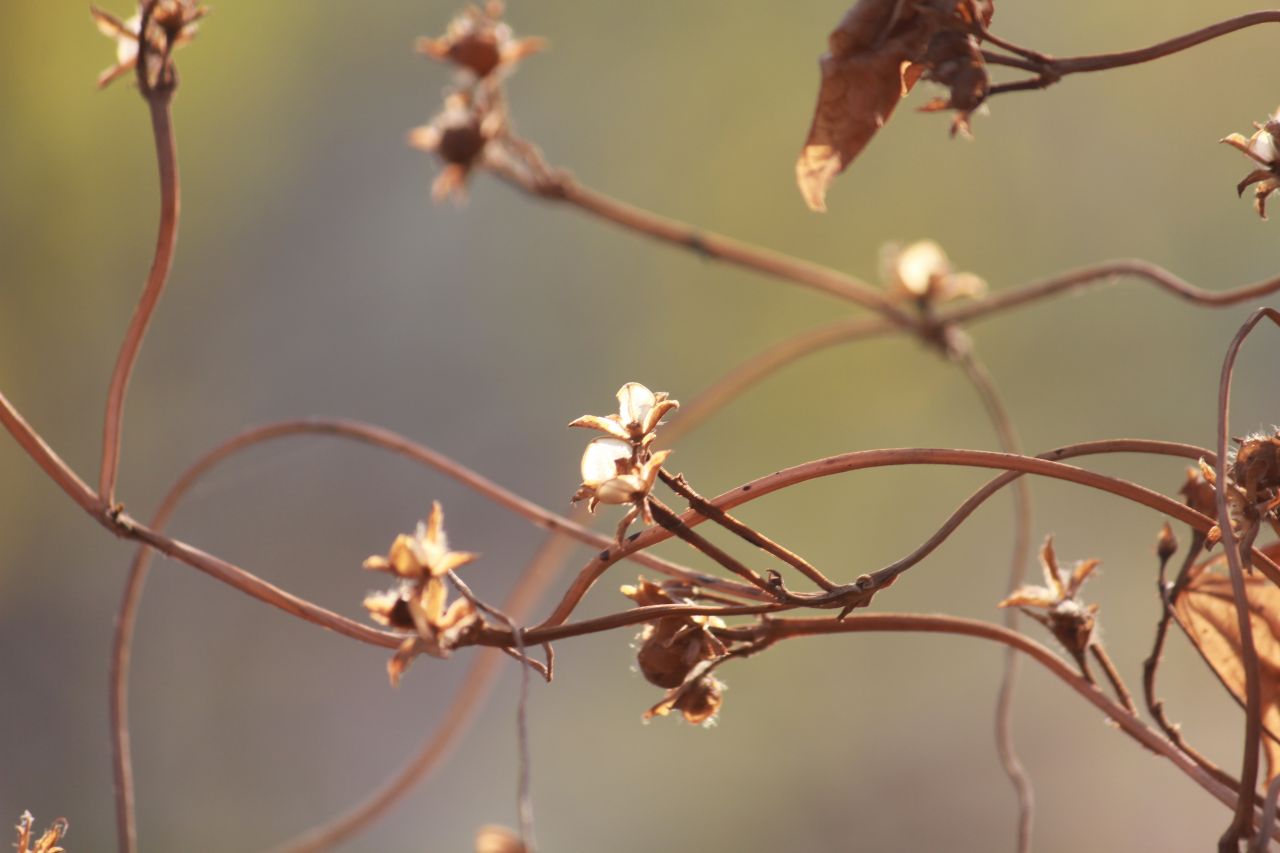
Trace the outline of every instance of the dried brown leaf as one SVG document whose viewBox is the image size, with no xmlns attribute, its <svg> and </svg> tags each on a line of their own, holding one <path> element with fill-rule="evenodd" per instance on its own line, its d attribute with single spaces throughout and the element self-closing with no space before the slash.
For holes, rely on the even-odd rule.
<svg viewBox="0 0 1280 853">
<path fill-rule="evenodd" d="M 1226 563 L 1225 555 L 1219 555 L 1194 567 L 1184 590 L 1174 602 L 1175 618 L 1203 658 L 1238 703 L 1245 705 L 1245 674 L 1241 653 L 1240 635 L 1230 579 L 1222 570 Z M 1254 641 L 1259 660 L 1261 680 L 1262 720 L 1266 735 L 1263 740 L 1269 763 L 1269 779 L 1280 773 L 1280 687 L 1280 589 L 1261 574 L 1248 574 L 1244 579 Z M 1280 541 L 1263 547 L 1261 551 L 1273 559 L 1280 558 Z"/>
<path fill-rule="evenodd" d="M 833 179 L 848 166 L 890 116 L 903 95 L 919 77 L 919 71 L 904 75 L 914 57 L 925 51 L 931 27 L 901 27 L 904 14 L 915 18 L 914 4 L 888 0 L 860 0 L 849 11 L 829 39 L 830 50 L 820 58 L 821 80 L 815 114 L 796 167 L 797 183 L 806 202 L 813 211 L 825 211 L 825 194 Z M 895 28 L 905 30 L 894 35 Z"/>
<path fill-rule="evenodd" d="M 807 204 L 814 211 L 825 211 L 825 195 L 831 183 L 861 152 L 922 74 L 952 88 L 952 96 L 942 104 L 959 110 L 962 119 L 986 97 L 986 81 L 976 43 L 967 33 L 973 22 L 967 0 L 857 0 L 829 37 L 829 50 L 820 59 L 821 79 L 817 104 L 806 141 L 796 165 L 797 184 Z M 929 48 L 939 30 L 958 46 L 931 57 Z M 991 21 L 992 3 L 980 2 L 977 9 L 984 23 Z M 962 53 L 967 63 L 956 64 Z"/>
</svg>

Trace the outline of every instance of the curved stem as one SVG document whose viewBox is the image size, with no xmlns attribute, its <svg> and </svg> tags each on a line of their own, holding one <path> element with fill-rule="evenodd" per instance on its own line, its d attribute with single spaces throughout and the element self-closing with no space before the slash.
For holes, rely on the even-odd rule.
<svg viewBox="0 0 1280 853">
<path fill-rule="evenodd" d="M 329 435 L 354 440 L 397 453 L 451 477 L 543 527 L 596 547 L 612 544 L 609 539 L 527 501 L 435 451 L 389 431 L 358 422 L 335 420 L 295 420 L 269 424 L 246 431 L 209 451 L 186 470 L 164 498 L 152 524 L 156 530 L 164 527 L 186 493 L 209 471 L 233 455 L 267 441 L 305 434 Z M 118 826 L 121 850 L 135 850 L 136 836 L 127 716 L 127 687 L 133 630 L 144 580 L 152 554 L 143 546 L 135 557 L 117 617 L 111 668 L 111 711 Z M 354 638 L 393 649 L 404 637 L 372 629 L 297 598 L 228 563 L 170 540 L 121 516 L 131 536 L 187 562 L 196 558 L 200 569 L 265 602 Z M 338 821 L 316 830 L 343 838 L 391 804 L 436 762 L 425 750 L 407 766 L 400 785 L 377 792 L 372 799 Z M 702 585 L 737 591 L 741 585 L 719 581 L 643 553 L 636 560 L 657 571 Z M 495 661 L 488 664 L 476 663 L 475 688 L 461 692 L 458 702 L 478 702 L 486 693 Z M 523 576 L 540 594 L 552 564 L 546 554 Z M 508 605 L 508 609 L 522 611 L 532 605 L 525 598 L 532 594 L 520 584 L 512 594 L 522 608 Z M 763 597 L 751 587 L 742 587 L 748 596 Z M 86 508 L 94 512 L 98 504 L 90 502 Z M 442 748 L 430 752 L 432 756 L 442 754 Z"/>
<path fill-rule="evenodd" d="M 483 648 L 478 650 L 442 721 L 429 735 L 410 761 L 348 812 L 302 833 L 276 848 L 274 853 L 311 853 L 329 848 L 358 834 L 377 821 L 443 762 L 475 721 L 478 710 L 492 692 L 501 659 L 493 649 Z M 524 619 L 553 580 L 573 541 L 562 534 L 553 534 L 542 544 L 502 607 L 516 620 Z"/>
<path fill-rule="evenodd" d="M 1239 840 L 1251 831 L 1262 733 L 1261 677 L 1244 580 L 1240 541 L 1233 527 L 1226 496 L 1229 483 L 1227 473 L 1227 453 L 1230 395 L 1234 366 L 1239 350 L 1254 328 L 1265 318 L 1280 326 L 1280 310 L 1261 307 L 1254 312 L 1233 338 L 1225 357 L 1221 373 L 1217 409 L 1217 459 L 1215 463 L 1217 519 L 1228 564 L 1241 643 L 1241 661 L 1245 679 L 1246 709 L 1245 739 L 1240 777 L 1240 795 L 1234 819 L 1220 841 L 1220 850 L 1237 850 Z"/>
<path fill-rule="evenodd" d="M 1145 48 L 1126 51 L 1076 57 L 1050 58 L 1047 63 L 1061 76 L 1070 74 L 1103 71 L 1147 62 L 1174 54 L 1228 34 L 1257 25 L 1269 23 L 1280 23 L 1280 9 L 1250 13 L 1213 24 L 1196 31 L 1173 38 Z"/>
<path fill-rule="evenodd" d="M 1196 765 L 1166 740 L 1131 713 L 1077 673 L 1064 661 L 1045 647 L 1021 634 L 990 623 L 950 616 L 885 613 L 863 613 L 839 622 L 829 619 L 773 619 L 763 624 L 771 639 L 869 631 L 911 631 L 969 636 L 1002 643 L 1030 657 L 1117 723 L 1120 728 L 1144 746 L 1166 758 L 1216 799 L 1233 808 L 1237 799 L 1234 793 Z"/>
<path fill-rule="evenodd" d="M 998 757 L 1004 771 L 1014 788 L 1018 805 L 1016 848 L 1019 853 L 1030 853 L 1034 819 L 1034 788 L 1018 756 L 1012 733 L 1013 703 L 1020 658 L 1012 648 L 1007 648 L 997 699 L 994 724 Z M 966 376 L 977 392 L 996 431 L 1001 449 L 1010 453 L 1022 453 L 1021 443 L 1012 420 L 988 371 L 969 345 L 956 352 L 957 360 Z M 1015 483 L 1015 531 L 1007 589 L 1010 593 L 1023 584 L 1031 542 L 1031 493 L 1026 479 L 1019 477 Z M 1003 619 L 1005 627 L 1012 631 L 1017 630 L 1020 615 L 1016 608 L 1005 608 Z"/>
<path fill-rule="evenodd" d="M 588 188 L 564 172 L 535 177 L 499 164 L 492 167 L 492 171 L 513 187 L 541 199 L 568 204 L 631 231 L 691 250 L 702 256 L 726 262 L 762 274 L 801 285 L 862 306 L 876 312 L 899 327 L 910 330 L 919 328 L 916 320 L 877 289 L 855 278 L 828 267 L 738 241 L 625 203 Z"/>
<path fill-rule="evenodd" d="M 737 366 L 714 382 L 678 411 L 680 416 L 664 427 L 657 442 L 663 446 L 673 445 L 751 387 L 782 368 L 807 356 L 836 345 L 891 333 L 896 329 L 895 325 L 879 317 L 851 317 L 799 333 L 772 346 Z"/>
<path fill-rule="evenodd" d="M 1267 853 L 1269 842 L 1276 829 L 1277 800 L 1280 796 L 1280 774 L 1271 781 L 1267 789 L 1265 802 L 1258 835 L 1250 849 L 1252 853 Z"/>
<path fill-rule="evenodd" d="M 1166 560 L 1161 561 L 1157 589 L 1162 608 L 1151 650 L 1143 665 L 1144 702 L 1150 715 L 1167 738 L 1206 771 L 1233 790 L 1239 789 L 1236 780 L 1191 746 L 1182 735 L 1177 725 L 1171 722 L 1165 710 L 1163 701 L 1156 695 L 1156 676 L 1161 660 L 1170 622 L 1173 616 L 1172 603 L 1178 597 L 1198 554 L 1202 552 L 1205 536 L 1197 531 L 1193 535 L 1191 542 L 1175 581 L 1170 585 L 1165 578 Z"/>
<path fill-rule="evenodd" d="M 45 473 L 55 483 L 79 506 L 91 515 L 97 517 L 101 514 L 102 502 L 92 488 L 73 471 L 28 423 L 0 391 L 0 421 L 22 449 Z"/>
<path fill-rule="evenodd" d="M 1139 259 L 1118 259 L 1056 275 L 1042 281 L 998 293 L 947 312 L 939 318 L 941 323 L 963 323 L 1053 296 L 1108 282 L 1123 276 L 1137 278 L 1196 305 L 1222 307 L 1237 304 L 1280 291 L 1280 277 L 1219 292 L 1198 288 L 1158 265 Z"/>
<path fill-rule="evenodd" d="M 727 510 L 768 494 L 812 479 L 869 468 L 903 465 L 952 465 L 968 467 L 991 468 L 1035 474 L 1085 485 L 1150 507 L 1201 530 L 1206 530 L 1214 524 L 1211 519 L 1165 496 L 1135 484 L 1041 458 L 985 451 L 938 448 L 902 448 L 851 452 L 794 466 L 745 484 L 711 501 L 718 507 Z M 583 568 L 551 615 L 543 622 L 544 626 L 562 623 L 605 570 L 617 560 L 669 538 L 671 534 L 663 528 L 648 528 L 619 546 L 604 551 Z M 1109 447 L 1111 452 L 1148 452 L 1187 457 L 1186 446 L 1165 443 L 1119 440 L 1093 443 L 1094 448 Z M 1280 583 L 1280 567 L 1255 548 L 1254 563 L 1269 577 Z M 892 566 L 871 575 L 875 589 L 904 571 L 905 566 Z M 700 514 L 690 511 L 680 516 L 687 526 L 695 526 L 705 520 Z M 1045 455 L 1062 457 L 1074 450 L 1074 446 Z"/>
<path fill-rule="evenodd" d="M 150 90 L 146 98 L 150 114 L 159 170 L 161 209 L 156 246 L 151 267 L 141 296 L 136 306 L 115 363 L 109 386 L 104 422 L 99 494 L 109 508 L 115 505 L 115 493 L 119 464 L 121 432 L 128 383 L 150 321 L 168 279 L 176 243 L 180 203 L 177 158 L 170 108 L 172 88 Z M 146 64 L 145 37 L 141 42 L 138 65 L 141 70 Z"/>
</svg>

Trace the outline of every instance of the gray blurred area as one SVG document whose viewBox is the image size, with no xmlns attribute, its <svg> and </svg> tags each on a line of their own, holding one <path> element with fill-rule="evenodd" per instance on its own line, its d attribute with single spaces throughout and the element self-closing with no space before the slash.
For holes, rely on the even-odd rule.
<svg viewBox="0 0 1280 853">
<path fill-rule="evenodd" d="M 147 518 L 179 471 L 205 449 L 251 424 L 297 415 L 355 416 L 404 432 L 550 508 L 567 510 L 585 434 L 563 428 L 576 415 L 609 412 L 617 386 L 634 379 L 685 400 L 767 345 L 860 308 L 632 236 L 573 211 L 534 202 L 481 174 L 464 208 L 430 202 L 435 164 L 403 140 L 435 111 L 449 73 L 412 52 L 413 37 L 443 31 L 453 3 L 221 2 L 182 53 L 175 113 L 184 192 L 177 262 L 129 394 L 120 492 L 131 513 Z M 931 93 L 916 92 L 833 191 L 825 217 L 805 210 L 791 173 L 816 95 L 816 59 L 843 3 L 510 2 L 516 30 L 550 38 L 552 51 L 527 61 L 509 85 L 517 130 L 589 185 L 642 206 L 874 280 L 882 242 L 930 237 L 999 290 L 1113 257 L 1145 257 L 1206 288 L 1225 289 L 1280 272 L 1280 222 L 1261 223 L 1233 188 L 1250 164 L 1217 140 L 1274 109 L 1272 30 L 1257 27 L 1149 66 L 1069 79 L 1048 91 L 995 98 L 972 143 L 947 139 L 947 118 L 915 112 Z M 530 724 L 538 834 L 543 850 L 1012 850 L 1015 801 L 993 753 L 992 712 L 1002 653 L 973 639 L 873 634 L 795 641 L 723 670 L 730 689 L 717 727 L 639 719 L 661 693 L 634 672 L 630 630 L 559 643 L 555 684 L 533 686 Z M 384 653 L 293 620 L 178 564 L 158 561 L 139 620 L 132 701 L 141 849 L 197 852 L 263 849 L 350 805 L 406 760 L 441 717 L 472 653 L 417 662 L 397 691 L 387 685 Z M 80 2 L 3 2 L 0 55 L 0 387 L 75 469 L 96 481 L 105 386 L 155 241 L 156 181 L 146 110 L 126 80 L 99 94 L 92 81 L 113 55 Z M 0 819 L 69 817 L 71 853 L 114 846 L 106 677 L 113 617 L 132 550 L 87 519 L 4 435 L 0 442 Z M 358 567 L 442 500 L 453 544 L 485 555 L 465 572 L 478 594 L 500 600 L 543 538 L 536 529 L 439 476 L 364 448 L 308 437 L 257 449 L 216 470 L 177 514 L 173 534 L 355 619 L 373 580 Z M 1102 437 L 1149 437 L 1211 445 L 1221 355 L 1250 306 L 1204 311 L 1128 280 L 983 321 L 970 330 L 1032 451 Z M 803 460 L 854 449 L 901 446 L 995 447 L 994 434 L 961 374 L 913 341 L 891 338 L 831 349 L 772 376 L 678 445 L 670 464 L 707 495 Z M 1228 812 L 1164 760 L 1143 751 L 1059 682 L 1027 664 L 1017 700 L 1016 739 L 1038 791 L 1036 850 L 1206 850 L 1226 825 Z M 844 580 L 912 550 L 987 474 L 959 469 L 898 468 L 825 479 L 749 505 L 740 514 Z M 1100 603 L 1105 641 L 1136 691 L 1155 620 L 1155 513 L 1068 484 L 1035 482 L 1035 540 L 1054 532 L 1061 557 L 1104 560 L 1084 596 Z M 347 851 L 467 851 L 481 823 L 515 823 L 515 664 L 506 665 L 496 693 L 445 767 Z M 999 5 L 994 29 L 1008 38 L 1062 55 L 1137 47 L 1256 7 L 1243 2 L 1149 5 L 1082 2 Z M 1002 495 L 875 604 L 880 609 L 998 618 L 1011 544 L 1012 502 Z M 1191 741 L 1231 769 L 1238 763 L 1242 715 L 1181 637 L 1174 635 L 1160 688 Z M 1280 335 L 1266 328 L 1244 349 L 1232 420 L 1241 433 L 1280 421 Z M 1181 463 L 1116 457 L 1095 466 L 1171 493 L 1182 483 Z M 619 610 L 636 568 L 618 565 L 590 595 L 583 615 Z M 685 545 L 667 543 L 658 552 L 709 570 Z M 590 556 L 575 550 L 565 577 Z"/>
</svg>

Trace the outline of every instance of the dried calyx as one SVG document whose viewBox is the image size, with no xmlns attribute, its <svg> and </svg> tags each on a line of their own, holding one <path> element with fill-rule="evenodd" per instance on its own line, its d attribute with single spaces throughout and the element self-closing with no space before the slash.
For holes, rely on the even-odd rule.
<svg viewBox="0 0 1280 853">
<path fill-rule="evenodd" d="M 1255 131 L 1249 138 L 1237 133 L 1231 134 L 1219 141 L 1237 148 L 1260 167 L 1249 173 L 1237 186 L 1238 195 L 1242 195 L 1249 186 L 1255 185 L 1255 208 L 1261 218 L 1266 219 L 1266 199 L 1280 187 L 1280 109 L 1265 124 L 1254 123 Z"/>
<path fill-rule="evenodd" d="M 654 452 L 650 449 L 665 415 L 679 407 L 678 401 L 671 400 L 665 392 L 654 392 L 640 383 L 628 382 L 617 391 L 618 413 L 605 416 L 585 415 L 570 422 L 569 426 L 599 430 L 607 435 L 589 442 L 581 461 L 581 485 L 572 497 L 572 502 L 587 501 L 589 511 L 593 513 L 599 504 L 626 505 L 630 508 L 617 529 L 617 538 L 620 542 L 632 522 L 639 516 L 648 524 L 654 523 L 648 499 L 662 465 L 670 454 L 669 450 Z"/>
<path fill-rule="evenodd" d="M 726 655 L 727 649 L 713 631 L 724 627 L 724 622 L 716 616 L 665 616 L 645 624 L 638 638 L 637 664 L 640 672 L 650 683 L 669 690 L 663 699 L 644 714 L 644 719 L 667 715 L 672 711 L 680 711 L 687 721 L 696 724 L 707 724 L 714 718 L 722 702 L 723 684 L 709 674 L 710 665 Z M 622 586 L 621 592 L 640 606 L 694 603 L 680 586 L 673 584 L 658 585 L 642 577 L 635 586 Z"/>
<path fill-rule="evenodd" d="M 506 128 L 505 109 L 477 100 L 472 92 L 455 92 L 447 96 L 443 109 L 427 124 L 411 130 L 408 136 L 409 144 L 414 148 L 436 154 L 444 165 L 432 186 L 433 199 L 440 200 L 451 197 L 458 201 L 465 200 L 467 181 L 472 171 L 483 166 L 495 154 L 491 144 L 502 137 Z"/>
<path fill-rule="evenodd" d="M 17 853 L 66 853 L 63 847 L 57 845 L 67 833 L 69 825 L 65 818 L 56 818 L 38 838 L 33 838 L 34 828 L 34 816 L 28 811 L 24 811 L 15 827 L 17 836 L 14 846 Z"/>
<path fill-rule="evenodd" d="M 147 91 L 155 91 L 173 87 L 176 82 L 171 56 L 174 49 L 191 41 L 196 35 L 198 21 L 208 13 L 207 8 L 191 0 L 153 0 L 146 29 L 146 73 L 144 78 Z M 93 5 L 89 8 L 100 32 L 115 41 L 117 50 L 116 63 L 100 74 L 97 83 L 100 88 L 136 69 L 140 46 L 144 3 L 139 3 L 139 11 L 125 21 Z"/>
<path fill-rule="evenodd" d="M 1064 572 L 1058 563 L 1051 536 L 1046 538 L 1039 555 L 1045 581 L 1045 586 L 1023 586 L 999 603 L 999 607 L 1017 607 L 1050 630 L 1063 647 L 1082 663 L 1093 638 L 1099 604 L 1084 605 L 1077 596 L 1084 583 L 1101 562 L 1095 559 L 1078 561 L 1069 572 Z"/>
<path fill-rule="evenodd" d="M 524 153 L 526 146 L 511 139 L 510 128 L 502 82 L 514 70 L 521 59 L 543 49 L 546 41 L 536 38 L 517 39 L 503 19 L 503 3 L 489 2 L 483 7 L 471 6 L 454 18 L 443 36 L 437 38 L 423 37 L 417 41 L 417 51 L 431 58 L 451 64 L 458 70 L 457 88 L 446 93 L 444 107 L 429 123 L 410 131 L 408 139 L 411 146 L 438 155 L 444 167 L 431 188 L 435 200 L 451 198 L 457 201 L 465 200 L 467 180 L 475 169 L 500 163 L 508 165 L 519 162 L 521 157 L 512 155 L 512 150 Z"/>
<path fill-rule="evenodd" d="M 398 584 L 390 590 L 368 594 L 363 603 L 373 620 L 390 628 L 415 632 L 414 636 L 407 637 L 388 664 L 388 674 L 394 687 L 417 654 L 426 653 L 436 657 L 446 657 L 473 630 L 481 626 L 481 618 L 472 602 L 463 596 L 449 602 L 446 582 L 453 571 L 477 559 L 476 553 L 450 551 L 443 525 L 443 514 L 440 504 L 436 501 L 427 522 L 418 524 L 414 534 L 397 536 L 386 556 L 370 556 L 363 564 L 366 570 L 389 573 L 399 580 Z"/>
<path fill-rule="evenodd" d="M 1272 434 L 1256 434 L 1233 440 L 1237 446 L 1228 457 L 1227 476 L 1224 491 L 1233 532 L 1247 544 L 1252 542 L 1264 521 L 1280 534 L 1280 429 Z M 1217 515 L 1214 491 L 1218 481 L 1214 468 L 1201 459 L 1199 481 L 1205 484 L 1199 489 L 1198 501 L 1208 506 L 1195 507 L 1212 518 Z M 1207 535 L 1206 546 L 1211 547 L 1221 540 L 1222 532 L 1216 524 Z"/>
<path fill-rule="evenodd" d="M 887 244 L 881 248 L 881 274 L 887 290 L 895 298 L 916 301 L 922 305 L 962 298 L 978 298 L 986 294 L 986 282 L 975 274 L 955 271 L 948 257 L 939 244 L 931 240 L 920 240 L 904 246 L 894 243 Z"/>
<path fill-rule="evenodd" d="M 450 63 L 475 80 L 492 79 L 512 71 L 520 60 L 546 48 L 546 40 L 539 38 L 517 39 L 509 25 L 503 21 L 504 5 L 499 2 L 489 2 L 482 7 L 470 6 L 457 15 L 449 24 L 444 35 L 438 38 L 420 37 L 415 45 L 418 52 L 438 61 Z"/>
</svg>

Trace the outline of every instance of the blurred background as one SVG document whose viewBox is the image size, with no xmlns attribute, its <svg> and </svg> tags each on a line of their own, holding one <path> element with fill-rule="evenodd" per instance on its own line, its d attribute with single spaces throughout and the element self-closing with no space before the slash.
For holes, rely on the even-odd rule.
<svg viewBox="0 0 1280 853">
<path fill-rule="evenodd" d="M 131 513 L 146 519 L 178 472 L 205 449 L 251 424 L 303 414 L 364 418 L 419 439 L 547 507 L 566 510 L 586 434 L 563 428 L 573 416 L 610 411 L 617 386 L 635 379 L 687 401 L 740 361 L 798 332 L 859 308 L 644 240 L 572 211 L 532 201 L 481 174 L 464 208 L 430 202 L 433 160 L 405 146 L 405 132 L 434 114 L 450 72 L 412 53 L 413 37 L 443 32 L 454 2 L 221 3 L 178 57 L 183 81 L 174 106 L 183 183 L 183 222 L 172 280 L 132 381 L 119 490 Z M 791 172 L 814 105 L 817 57 L 846 3 L 510 3 L 508 16 L 519 33 L 549 37 L 553 49 L 526 62 L 509 85 L 517 130 L 589 185 L 642 206 L 874 280 L 882 242 L 930 237 L 999 290 L 1112 257 L 1145 257 L 1206 288 L 1223 289 L 1277 274 L 1279 222 L 1262 223 L 1233 189 L 1250 164 L 1216 140 L 1264 118 L 1280 99 L 1267 70 L 1275 32 L 1258 27 L 1154 64 L 995 99 L 972 144 L 947 139 L 948 118 L 914 112 L 933 92 L 916 92 L 832 192 L 827 216 L 806 211 Z M 632 632 L 559 643 L 555 684 L 531 692 L 533 780 L 539 839 L 545 851 L 1013 849 L 1015 804 L 991 743 L 1001 650 L 962 638 L 870 634 L 792 642 L 722 672 L 730 688 L 716 728 L 639 717 L 661 694 L 633 671 Z M 405 761 L 441 717 L 472 653 L 418 662 L 397 691 L 387 687 L 384 653 L 288 618 L 181 565 L 157 563 L 138 624 L 132 711 L 141 846 L 145 851 L 262 849 L 345 809 Z M 150 260 L 158 202 L 147 111 L 128 80 L 97 93 L 92 82 L 115 54 L 79 2 L 7 3 L 0 39 L 0 388 L 76 470 L 96 481 L 106 379 Z M 0 819 L 69 817 L 69 851 L 110 850 L 114 838 L 107 713 L 107 665 L 113 617 L 132 550 L 87 519 L 5 436 L 0 451 Z M 217 469 L 174 518 L 174 534 L 355 619 L 374 580 L 358 567 L 442 500 L 454 545 L 485 555 L 466 575 L 480 595 L 499 600 L 542 540 L 541 532 L 439 476 L 366 448 L 306 437 L 259 448 Z M 1148 437 L 1211 445 L 1221 355 L 1251 305 L 1204 311 L 1130 281 L 986 320 L 970 329 L 1032 452 L 1091 438 Z M 911 340 L 889 339 L 833 348 L 771 377 L 678 444 L 672 463 L 707 495 L 806 459 L 855 449 L 900 446 L 995 447 L 995 436 L 959 372 Z M 1061 684 L 1028 665 L 1017 698 L 1016 740 L 1038 791 L 1036 850 L 1209 850 L 1229 813 L 1165 761 L 1143 751 Z M 913 549 L 988 474 L 916 468 L 864 472 L 813 483 L 752 504 L 740 514 L 844 580 Z M 1158 612 L 1154 591 L 1156 514 L 1065 483 L 1035 482 L 1035 540 L 1054 532 L 1061 557 L 1104 560 L 1084 597 L 1099 602 L 1106 643 L 1135 691 Z M 515 664 L 506 663 L 498 690 L 445 767 L 347 850 L 466 851 L 480 823 L 515 823 Z M 1149 5 L 1081 2 L 998 8 L 996 33 L 1062 55 L 1138 47 L 1256 7 L 1243 1 Z M 876 603 L 878 608 L 998 618 L 1010 546 L 1012 499 L 1002 495 Z M 1160 689 L 1193 744 L 1233 769 L 1243 716 L 1180 636 L 1172 637 Z M 1247 345 L 1235 386 L 1234 431 L 1276 423 L 1280 336 L 1266 329 Z M 1184 477 L 1178 461 L 1104 458 L 1095 467 L 1173 493 Z M 582 615 L 620 610 L 635 567 L 618 565 L 590 595 Z M 660 553 L 710 569 L 677 542 Z"/>
</svg>

